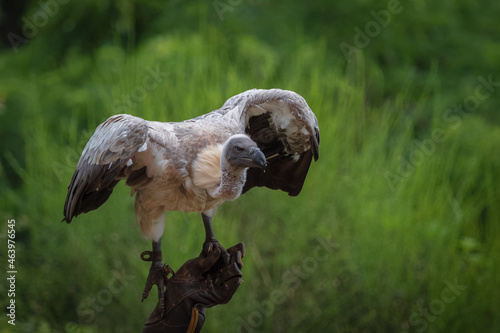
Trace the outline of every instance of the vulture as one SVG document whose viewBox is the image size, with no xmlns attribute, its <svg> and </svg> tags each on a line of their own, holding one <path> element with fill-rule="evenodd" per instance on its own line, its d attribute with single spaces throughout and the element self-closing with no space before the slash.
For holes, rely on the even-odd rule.
<svg viewBox="0 0 500 333">
<path fill-rule="evenodd" d="M 235 200 L 242 194 L 254 187 L 265 187 L 286 192 L 291 196 L 296 196 L 300 193 L 312 160 L 317 160 L 320 137 L 317 119 L 302 96 L 292 91 L 276 89 L 254 89 L 243 92 L 228 99 L 221 108 L 196 118 L 179 122 L 165 122 L 149 121 L 127 114 L 114 115 L 98 126 L 83 151 L 69 185 L 64 208 L 64 221 L 70 223 L 74 217 L 98 208 L 108 199 L 117 183 L 123 180 L 135 196 L 135 215 L 142 234 L 146 239 L 152 240 L 153 251 L 145 251 L 140 255 L 143 260 L 152 262 L 142 299 L 146 298 L 153 285 L 157 284 L 160 307 L 163 303 L 163 267 L 161 251 L 161 239 L 164 229 L 165 211 L 195 212 L 201 214 L 205 229 L 206 237 L 201 255 L 207 255 L 215 246 L 225 251 L 217 241 L 212 228 L 212 220 L 222 202 Z"/>
</svg>

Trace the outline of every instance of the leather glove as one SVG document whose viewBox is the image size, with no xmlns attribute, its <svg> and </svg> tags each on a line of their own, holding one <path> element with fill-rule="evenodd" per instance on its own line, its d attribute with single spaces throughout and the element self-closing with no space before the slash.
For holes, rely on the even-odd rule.
<svg viewBox="0 0 500 333">
<path fill-rule="evenodd" d="M 158 303 L 146 322 L 142 333 L 187 333 L 200 332 L 205 320 L 206 309 L 216 305 L 228 303 L 242 282 L 242 259 L 245 252 L 243 242 L 225 250 L 216 247 L 205 257 L 199 257 L 188 261 L 180 267 L 173 277 L 168 278 L 166 269 L 164 276 L 166 281 L 165 300 L 165 309 L 163 317 Z"/>
</svg>

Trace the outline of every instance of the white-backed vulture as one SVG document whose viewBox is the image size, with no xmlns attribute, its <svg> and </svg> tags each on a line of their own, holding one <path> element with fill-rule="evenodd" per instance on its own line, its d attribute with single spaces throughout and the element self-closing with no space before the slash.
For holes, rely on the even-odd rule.
<svg viewBox="0 0 500 333">
<path fill-rule="evenodd" d="M 98 127 L 84 149 L 70 183 L 64 209 L 64 220 L 69 224 L 74 217 L 98 208 L 106 201 L 119 181 L 124 179 L 135 195 L 135 215 L 143 236 L 153 241 L 153 252 L 145 251 L 141 258 L 153 261 L 142 298 L 147 297 L 153 284 L 157 284 L 160 301 L 163 300 L 163 287 L 161 249 L 161 238 L 164 228 L 164 215 L 166 211 L 196 212 L 202 214 L 206 235 L 202 253 L 206 255 L 215 246 L 219 246 L 212 230 L 211 221 L 220 205 L 227 200 L 233 200 L 255 186 L 263 186 L 273 189 L 280 189 L 292 196 L 298 195 L 301 190 L 312 159 L 318 160 L 319 132 L 317 119 L 303 98 L 295 92 L 277 89 L 246 91 L 230 98 L 221 108 L 199 117 L 181 122 L 155 122 L 124 114 L 112 116 Z"/>
</svg>

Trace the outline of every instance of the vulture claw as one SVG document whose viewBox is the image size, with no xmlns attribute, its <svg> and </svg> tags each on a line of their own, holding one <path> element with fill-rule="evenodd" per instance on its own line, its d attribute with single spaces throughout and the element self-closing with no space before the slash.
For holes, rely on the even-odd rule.
<svg viewBox="0 0 500 333">
<path fill-rule="evenodd" d="M 207 242 L 203 242 L 203 248 L 200 254 L 200 256 L 205 257 L 207 257 L 210 252 L 217 248 L 219 248 L 221 252 L 221 256 L 223 259 L 225 264 L 228 265 L 230 260 L 230 255 L 226 249 L 222 246 L 220 245 L 218 241 L 211 241 Z"/>
<path fill-rule="evenodd" d="M 165 309 L 165 300 L 164 291 L 166 282 L 170 273 L 174 275 L 173 271 L 168 264 L 164 264 L 160 261 L 154 261 L 151 266 L 149 272 L 144 290 L 142 296 L 141 303 L 148 297 L 153 285 L 156 285 L 158 290 L 158 299 L 159 309 L 163 317 Z"/>
<path fill-rule="evenodd" d="M 165 283 L 164 279 L 164 275 L 163 264 L 155 262 L 151 266 L 147 279 L 145 287 L 142 298 L 142 302 L 147 298 L 151 289 L 153 285 L 157 285 L 159 298 L 163 298 L 163 291 Z"/>
</svg>

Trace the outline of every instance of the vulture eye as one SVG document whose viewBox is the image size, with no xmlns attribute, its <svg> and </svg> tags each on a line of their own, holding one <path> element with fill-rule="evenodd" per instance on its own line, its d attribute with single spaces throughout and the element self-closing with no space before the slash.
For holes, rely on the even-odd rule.
<svg viewBox="0 0 500 333">
<path fill-rule="evenodd" d="M 243 148 L 239 146 L 235 146 L 235 148 L 238 152 L 242 152 L 244 149 Z"/>
</svg>

